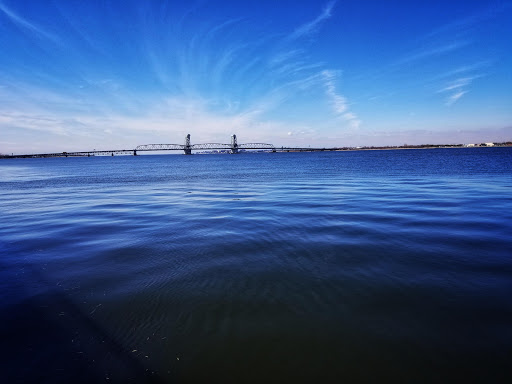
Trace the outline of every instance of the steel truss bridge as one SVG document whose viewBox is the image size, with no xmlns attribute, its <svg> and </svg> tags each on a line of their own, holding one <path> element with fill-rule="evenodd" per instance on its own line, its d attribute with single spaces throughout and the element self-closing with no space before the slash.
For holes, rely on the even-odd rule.
<svg viewBox="0 0 512 384">
<path fill-rule="evenodd" d="M 150 144 L 140 145 L 135 148 L 134 152 L 143 151 L 181 150 L 186 154 L 191 154 L 193 150 L 219 150 L 228 151 L 232 153 L 238 153 L 239 150 L 266 150 L 275 151 L 274 145 L 265 143 L 256 143 L 238 144 L 236 135 L 232 135 L 230 144 L 215 143 L 195 144 L 190 144 L 190 134 L 187 134 L 184 145 L 178 144 Z"/>
<path fill-rule="evenodd" d="M 1 155 L 0 158 L 37 158 L 60 157 L 79 157 L 102 156 L 127 155 L 136 155 L 140 152 L 161 151 L 182 151 L 187 155 L 192 154 L 192 151 L 210 151 L 217 150 L 235 154 L 242 150 L 263 150 L 273 152 L 288 152 L 321 151 L 330 151 L 339 150 L 339 148 L 310 148 L 284 147 L 276 148 L 274 145 L 266 143 L 254 143 L 238 144 L 236 135 L 231 135 L 231 144 L 216 143 L 194 144 L 190 144 L 190 133 L 185 138 L 185 144 L 146 144 L 137 146 L 135 149 L 81 151 L 39 154 L 13 155 Z"/>
</svg>

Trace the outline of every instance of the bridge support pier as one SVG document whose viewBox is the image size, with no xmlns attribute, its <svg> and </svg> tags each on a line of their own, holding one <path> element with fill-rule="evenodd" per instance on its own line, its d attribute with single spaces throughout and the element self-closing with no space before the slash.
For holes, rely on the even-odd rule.
<svg viewBox="0 0 512 384">
<path fill-rule="evenodd" d="M 237 154 L 238 152 L 238 148 L 237 139 L 235 134 L 234 133 L 231 137 L 231 153 L 233 154 Z"/>
<path fill-rule="evenodd" d="M 134 157 L 135 156 L 137 156 L 137 152 L 135 149 L 133 152 Z"/>
<path fill-rule="evenodd" d="M 185 142 L 184 151 L 185 155 L 191 155 L 192 153 L 192 151 L 190 141 L 190 134 L 187 134 L 186 139 L 185 137 Z"/>
</svg>

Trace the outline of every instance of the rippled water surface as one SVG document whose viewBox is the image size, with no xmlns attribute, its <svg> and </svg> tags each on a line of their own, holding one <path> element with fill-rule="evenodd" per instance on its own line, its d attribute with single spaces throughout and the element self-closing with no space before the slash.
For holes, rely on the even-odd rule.
<svg viewBox="0 0 512 384">
<path fill-rule="evenodd" d="M 24 159 L 0 160 L 0 292 L 1 382 L 172 382 L 444 382 L 458 379 L 486 382 L 508 382 L 512 377 L 512 148 L 457 149 L 217 155 Z"/>
</svg>

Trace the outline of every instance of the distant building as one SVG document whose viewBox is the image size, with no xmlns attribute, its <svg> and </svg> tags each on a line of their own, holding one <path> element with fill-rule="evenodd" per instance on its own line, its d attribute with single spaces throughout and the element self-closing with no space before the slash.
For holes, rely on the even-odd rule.
<svg viewBox="0 0 512 384">
<path fill-rule="evenodd" d="M 466 147 L 475 147 L 475 144 L 466 144 Z"/>
<path fill-rule="evenodd" d="M 485 143 L 485 146 L 491 147 L 494 146 L 494 143 L 490 142 L 492 143 Z"/>
</svg>

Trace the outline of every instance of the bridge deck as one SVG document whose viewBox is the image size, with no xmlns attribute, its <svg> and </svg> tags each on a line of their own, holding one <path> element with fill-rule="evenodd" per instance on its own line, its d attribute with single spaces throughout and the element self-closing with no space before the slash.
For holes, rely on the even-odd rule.
<svg viewBox="0 0 512 384">
<path fill-rule="evenodd" d="M 45 153 L 39 154 L 5 155 L 0 155 L 0 158 L 40 158 L 63 157 L 79 157 L 102 156 L 127 155 L 135 155 L 139 152 L 166 151 L 185 151 L 184 145 L 166 144 L 151 144 L 136 147 L 136 149 L 128 150 L 127 149 L 115 150 L 84 151 L 74 152 Z M 286 147 L 262 146 L 256 145 L 252 146 L 240 145 L 236 148 L 239 150 L 266 150 L 272 152 L 306 152 L 329 151 L 336 151 L 345 150 L 348 148 L 318 148 Z M 191 145 L 191 150 L 232 150 L 231 146 L 226 144 L 222 145 L 218 145 L 214 143 L 204 144 Z"/>
</svg>

